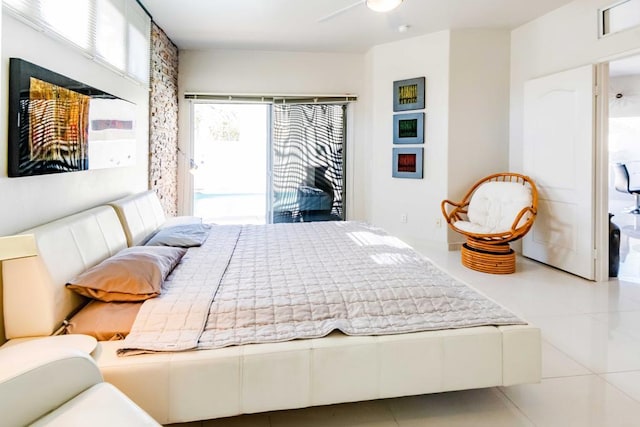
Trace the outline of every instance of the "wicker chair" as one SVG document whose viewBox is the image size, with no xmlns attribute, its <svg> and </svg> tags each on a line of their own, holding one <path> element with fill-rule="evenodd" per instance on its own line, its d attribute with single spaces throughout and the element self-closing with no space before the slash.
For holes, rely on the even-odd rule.
<svg viewBox="0 0 640 427">
<path fill-rule="evenodd" d="M 515 173 L 497 173 L 484 178 L 475 184 L 458 203 L 445 199 L 441 204 L 442 212 L 450 228 L 467 237 L 461 251 L 462 264 L 471 269 L 487 273 L 506 274 L 515 272 L 515 254 L 508 244 L 522 237 L 531 229 L 537 213 L 538 195 L 535 184 L 529 177 Z"/>
</svg>

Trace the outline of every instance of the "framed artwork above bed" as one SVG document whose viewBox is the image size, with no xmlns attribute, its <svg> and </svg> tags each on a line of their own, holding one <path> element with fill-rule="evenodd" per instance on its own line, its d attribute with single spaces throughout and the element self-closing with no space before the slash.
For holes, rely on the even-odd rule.
<svg viewBox="0 0 640 427">
<path fill-rule="evenodd" d="M 105 92 L 18 58 L 10 58 L 9 85 L 8 177 L 16 177 L 135 165 L 136 149 L 136 105 Z"/>
</svg>

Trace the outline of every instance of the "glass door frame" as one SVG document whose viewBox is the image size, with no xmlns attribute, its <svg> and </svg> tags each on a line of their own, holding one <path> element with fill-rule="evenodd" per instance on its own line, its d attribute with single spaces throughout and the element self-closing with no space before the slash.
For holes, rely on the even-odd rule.
<svg viewBox="0 0 640 427">
<path fill-rule="evenodd" d="M 233 101 L 198 99 L 187 98 L 189 115 L 188 120 L 188 146 L 183 148 L 178 144 L 178 192 L 179 204 L 182 208 L 182 214 L 193 215 L 194 209 L 193 197 L 194 189 L 194 180 L 190 170 L 194 162 L 195 135 L 194 128 L 195 120 L 194 105 L 209 103 L 219 104 L 240 103 L 252 104 L 257 103 L 269 105 L 267 121 L 267 176 L 266 223 L 273 223 L 273 187 L 272 182 L 273 152 L 272 148 L 273 140 L 273 108 L 274 102 L 270 100 Z M 343 188 L 342 192 L 343 208 L 343 220 L 347 220 L 349 203 L 347 197 L 353 185 L 353 177 L 349 178 L 350 165 L 354 160 L 348 156 L 349 147 L 352 142 L 351 130 L 349 125 L 353 119 L 353 109 L 350 102 L 334 102 L 343 106 L 343 118 L 344 122 L 343 133 Z"/>
</svg>

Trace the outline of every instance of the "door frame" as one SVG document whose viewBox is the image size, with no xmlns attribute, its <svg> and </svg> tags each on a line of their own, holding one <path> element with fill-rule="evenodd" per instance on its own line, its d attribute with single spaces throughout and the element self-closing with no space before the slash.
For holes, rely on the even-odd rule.
<svg viewBox="0 0 640 427">
<path fill-rule="evenodd" d="M 608 132 L 609 107 L 608 102 L 609 76 L 609 61 L 596 64 L 596 85 L 594 89 L 595 101 L 594 133 L 595 137 L 594 169 L 595 211 L 594 249 L 595 255 L 595 282 L 608 281 L 609 245 L 608 194 L 609 179 Z"/>
<path fill-rule="evenodd" d="M 609 86 L 609 62 L 631 56 L 640 55 L 640 49 L 632 52 L 626 52 L 621 55 L 605 58 L 595 64 L 596 70 L 595 74 L 596 78 L 594 89 L 594 135 L 595 139 L 594 148 L 594 175 L 593 179 L 594 197 L 594 228 L 594 256 L 595 260 L 594 279 L 597 282 L 609 281 L 609 226 L 608 213 L 609 185 L 609 154 L 608 150 L 609 114 L 609 102 L 608 98 Z"/>
<path fill-rule="evenodd" d="M 596 254 L 595 281 L 608 281 L 609 236 L 608 215 L 609 183 L 609 147 L 608 143 L 609 121 L 609 102 L 608 98 L 609 86 L 609 63 L 618 60 L 633 56 L 640 55 L 640 48 L 602 58 L 596 63 L 597 75 L 595 119 L 596 128 L 595 157 L 595 175 L 594 179 L 596 212 L 595 213 L 596 226 L 595 233 L 595 248 Z"/>
<path fill-rule="evenodd" d="M 184 104 L 189 113 L 179 117 L 179 126 L 186 122 L 188 128 L 180 127 L 178 139 L 178 161 L 177 180 L 178 214 L 183 215 L 193 215 L 193 177 L 190 172 L 191 162 L 194 157 L 194 105 L 198 103 L 216 103 L 221 104 L 230 103 L 226 98 L 230 96 L 225 94 L 225 100 L 207 99 L 206 95 L 201 99 L 197 98 L 181 100 L 185 103 L 180 105 L 181 110 Z M 353 155 L 349 154 L 354 152 L 355 133 L 357 110 L 355 106 L 357 97 L 352 95 L 345 95 L 354 99 L 336 103 L 345 105 L 343 116 L 344 124 L 343 169 L 343 200 L 344 220 L 350 220 L 353 216 L 354 200 L 347 201 L 347 195 L 350 199 L 354 194 L 355 179 L 352 172 L 355 168 L 355 160 Z M 268 188 L 266 221 L 272 220 L 272 199 L 271 172 L 272 166 L 273 112 L 272 108 L 268 108 L 267 181 Z M 267 100 L 274 98 L 274 95 L 252 95 L 244 97 L 240 96 L 244 101 L 235 101 L 241 103 L 257 103 L 273 105 L 273 101 Z M 334 95 L 319 95 L 315 98 L 329 97 L 333 99 L 339 97 Z"/>
</svg>

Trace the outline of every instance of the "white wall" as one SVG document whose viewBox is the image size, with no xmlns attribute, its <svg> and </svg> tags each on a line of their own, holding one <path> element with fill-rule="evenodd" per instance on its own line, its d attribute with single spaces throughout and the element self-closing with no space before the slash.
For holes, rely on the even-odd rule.
<svg viewBox="0 0 640 427">
<path fill-rule="evenodd" d="M 450 77 L 449 170 L 448 179 L 449 196 L 462 196 L 470 187 L 469 177 L 476 177 L 476 180 L 493 173 L 506 171 L 508 164 L 509 66 L 510 34 L 505 30 L 458 30 L 451 33 Z"/>
<path fill-rule="evenodd" d="M 374 47 L 369 53 L 371 72 L 371 146 L 368 194 L 368 216 L 371 221 L 415 246 L 436 245 L 444 247 L 462 240 L 458 234 L 447 232 L 440 209 L 442 199 L 458 200 L 481 177 L 508 169 L 509 32 L 493 30 L 456 30 L 436 33 Z M 392 178 L 392 81 L 421 76 L 426 76 L 426 107 L 424 157 L 424 178 L 420 180 Z M 402 214 L 407 214 L 408 223 L 401 223 Z"/>
<path fill-rule="evenodd" d="M 0 235 L 10 234 L 124 195 L 147 188 L 148 150 L 148 91 L 139 85 L 92 61 L 78 51 L 33 29 L 5 13 L 2 19 L 2 80 L 0 91 L 2 100 L 0 108 L 0 207 Z M 10 57 L 20 58 L 135 103 L 138 111 L 137 124 L 137 164 L 132 167 L 54 174 L 33 177 L 7 178 L 7 144 L 8 70 Z"/>
<path fill-rule="evenodd" d="M 513 171 L 522 171 L 523 109 L 523 86 L 527 80 L 588 64 L 597 63 L 618 55 L 640 49 L 640 27 L 598 39 L 597 10 L 616 2 L 612 0 L 577 0 L 569 4 L 522 26 L 514 30 L 511 35 L 511 84 L 510 107 L 510 166 Z"/>
<path fill-rule="evenodd" d="M 450 61 L 449 140 L 447 185 L 447 198 L 459 201 L 474 183 L 490 174 L 509 171 L 509 130 L 508 126 L 509 108 L 509 87 L 510 33 L 506 30 L 474 30 L 456 30 L 451 32 Z M 449 242 L 462 242 L 465 238 L 449 229 Z"/>
<path fill-rule="evenodd" d="M 447 194 L 447 176 L 449 116 L 449 45 L 450 35 L 449 30 L 377 46 L 368 51 L 368 59 L 371 67 L 370 106 L 371 110 L 368 120 L 370 128 L 370 137 L 367 142 L 369 152 L 367 156 L 369 166 L 367 190 L 368 194 L 367 214 L 370 221 L 415 246 L 421 246 L 430 242 L 446 244 L 445 227 L 435 227 L 435 219 L 441 217 L 439 203 Z M 426 76 L 425 117 L 425 135 L 423 169 L 423 179 L 410 179 L 392 178 L 393 90 L 393 81 Z M 401 223 L 402 214 L 407 214 L 407 223 Z"/>
<path fill-rule="evenodd" d="M 347 216 L 351 219 L 365 219 L 364 203 L 363 157 L 361 153 L 364 145 L 368 144 L 364 137 L 363 127 L 367 100 L 364 94 L 365 78 L 364 54 L 307 53 L 231 50 L 186 51 L 180 51 L 179 64 L 179 144 L 182 151 L 188 152 L 190 143 L 190 125 L 189 102 L 184 100 L 184 92 L 250 94 L 340 94 L 351 93 L 359 96 L 359 101 L 352 104 L 353 126 L 348 131 L 352 137 L 347 147 L 348 164 L 347 169 Z M 191 192 L 188 174 L 184 173 L 186 157 L 180 156 L 180 175 L 183 179 L 179 191 L 179 212 L 189 213 Z"/>
</svg>

